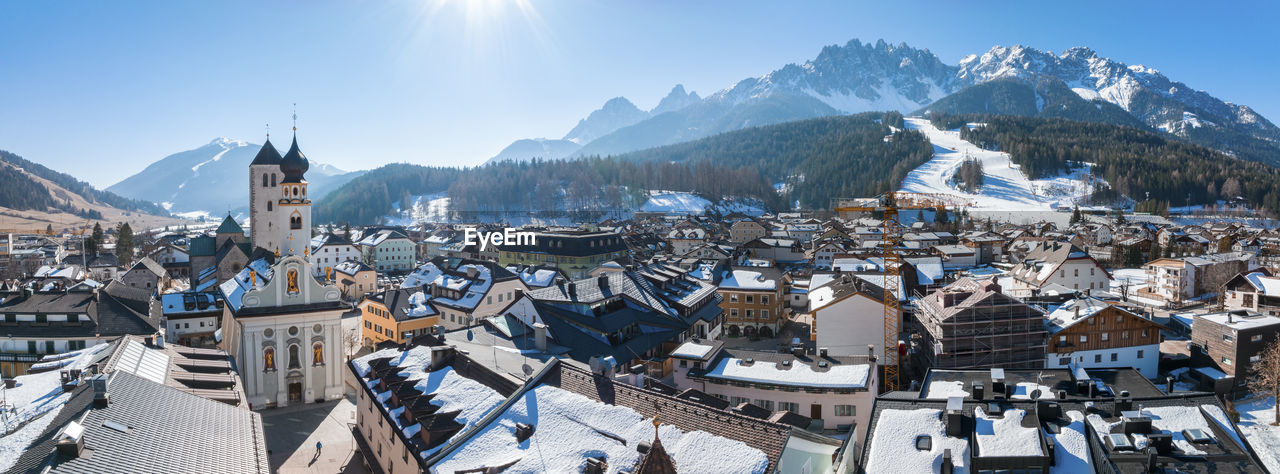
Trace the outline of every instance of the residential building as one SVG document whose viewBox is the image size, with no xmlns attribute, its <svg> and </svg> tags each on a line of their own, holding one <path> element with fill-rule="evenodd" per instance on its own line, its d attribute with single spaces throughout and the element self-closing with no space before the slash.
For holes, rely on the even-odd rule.
<svg viewBox="0 0 1280 474">
<path fill-rule="evenodd" d="M 873 344 L 878 361 L 884 358 L 884 309 L 883 298 L 885 292 L 882 288 L 846 272 L 840 272 L 826 283 L 816 286 L 811 282 L 808 295 L 811 320 L 810 338 L 821 351 L 824 347 L 831 356 L 851 356 L 867 354 L 867 347 Z M 898 350 L 894 347 L 888 350 Z"/>
<path fill-rule="evenodd" d="M 317 277 L 334 278 L 333 273 L 338 265 L 345 262 L 362 260 L 362 256 L 358 247 L 345 237 L 334 233 L 326 233 L 312 239 L 310 243 L 310 258 Z"/>
<path fill-rule="evenodd" d="M 390 348 L 351 361 L 350 375 L 361 382 L 357 391 L 355 431 L 359 448 L 371 470 L 385 472 L 545 472 L 586 470 L 592 472 L 775 472 L 792 438 L 809 438 L 792 427 L 724 410 L 636 385 L 633 375 L 617 381 L 610 372 L 593 363 L 593 371 L 556 359 L 527 361 L 531 368 L 524 380 L 507 370 L 497 370 L 448 346 L 417 346 Z M 426 388 L 424 382 L 448 377 L 452 382 Z"/>
<path fill-rule="evenodd" d="M 412 288 L 389 289 L 365 295 L 358 306 L 361 312 L 362 329 L 361 336 L 364 346 L 372 347 L 377 344 L 387 341 L 398 344 L 403 342 L 408 338 L 427 333 L 440 322 L 439 314 L 430 303 L 430 297 L 422 287 Z"/>
<path fill-rule="evenodd" d="M 1224 307 L 1229 310 L 1241 309 L 1265 314 L 1273 316 L 1280 316 L 1280 277 L 1271 276 L 1269 271 L 1262 269 L 1236 275 L 1223 286 L 1223 299 Z"/>
<path fill-rule="evenodd" d="M 406 276 L 400 288 L 421 288 L 425 292 L 429 303 L 439 314 L 439 324 L 449 330 L 473 325 L 480 319 L 498 314 L 515 299 L 518 294 L 528 289 L 518 276 L 493 262 L 462 259 L 448 259 L 438 257 L 422 265 Z"/>
<path fill-rule="evenodd" d="M 115 340 L 127 335 L 155 336 L 161 328 L 160 314 L 151 314 L 149 306 L 152 292 L 133 288 L 114 282 L 102 288 L 85 285 L 45 291 L 22 290 L 0 294 L 0 313 L 4 316 L 0 327 L 0 370 L 6 378 L 24 374 L 42 355 L 64 353 Z"/>
<path fill-rule="evenodd" d="M 729 242 L 733 244 L 743 244 L 750 241 L 768 236 L 768 229 L 761 223 L 754 219 L 741 219 L 731 224 L 729 228 Z"/>
<path fill-rule="evenodd" d="M 1055 284 L 1070 289 L 1088 294 L 1094 290 L 1108 291 L 1112 276 L 1095 259 L 1079 248 L 1073 245 L 1059 242 L 1043 242 L 1035 245 L 1028 251 L 1021 262 L 1014 266 L 1010 273 L 1012 277 L 1011 287 L 1006 290 L 1010 296 L 1021 298 L 1036 296 L 1042 287 Z"/>
<path fill-rule="evenodd" d="M 670 356 L 677 360 L 673 378 L 677 389 L 684 390 L 691 388 L 727 401 L 732 408 L 748 403 L 771 412 L 789 412 L 807 417 L 812 420 L 810 428 L 848 434 L 853 426 L 866 426 L 878 391 L 878 375 L 876 360 L 868 356 L 838 356 L 723 349 L 718 340 L 690 340 L 677 347 Z"/>
<path fill-rule="evenodd" d="M 1144 266 L 1152 285 L 1138 291 L 1139 295 L 1149 298 L 1153 297 L 1164 300 L 1167 304 L 1176 305 L 1218 293 L 1227 282 L 1237 275 L 1257 267 L 1257 254 L 1240 252 L 1225 253 L 1175 258 L 1161 258 L 1148 263 Z"/>
<path fill-rule="evenodd" d="M 994 281 L 963 278 L 917 301 L 915 315 L 924 330 L 916 351 L 924 360 L 924 367 L 947 368 L 1038 368 L 1044 366 L 1047 334 L 1044 315 L 1037 309 L 1003 293 L 1001 287 Z"/>
<path fill-rule="evenodd" d="M 333 266 L 332 281 L 339 289 L 344 299 L 351 300 L 358 300 L 367 294 L 377 290 L 377 272 L 370 266 L 359 260 L 347 260 Z"/>
<path fill-rule="evenodd" d="M 705 230 L 698 228 L 677 228 L 668 232 L 665 239 L 668 243 L 668 247 L 673 255 L 684 255 L 693 250 L 701 246 L 707 242 L 707 235 Z"/>
<path fill-rule="evenodd" d="M 719 275 L 718 292 L 721 298 L 720 306 L 725 315 L 725 329 L 730 336 L 762 337 L 766 338 L 773 337 L 779 330 L 786 319 L 784 312 L 784 286 L 781 273 L 776 267 L 733 267 Z"/>
<path fill-rule="evenodd" d="M 1242 310 L 1234 310 L 1218 313 L 1195 315 L 1190 340 L 1193 346 L 1192 355 L 1192 365 L 1216 368 L 1218 372 L 1212 372 L 1217 377 L 1225 377 L 1234 379 L 1229 385 L 1242 386 L 1246 383 L 1251 365 L 1260 360 L 1260 355 L 1265 346 L 1280 336 L 1280 317 L 1260 314 Z"/>
<path fill-rule="evenodd" d="M 1123 308 L 1091 297 L 1082 297 L 1063 304 L 1048 315 L 1045 321 L 1049 336 L 1045 367 L 1050 368 L 1082 367 L 1087 369 L 1102 368 L 1134 368 L 1144 376 L 1153 379 L 1157 377 L 1160 355 L 1161 325 Z"/>
<path fill-rule="evenodd" d="M 219 328 L 223 311 L 223 303 L 216 292 L 202 292 L 189 291 L 178 293 L 168 293 L 160 295 L 160 304 L 165 323 L 166 339 L 181 345 L 193 347 L 212 348 L 216 346 L 216 333 Z"/>
<path fill-rule="evenodd" d="M 121 274 L 119 280 L 124 284 L 130 287 L 146 289 L 158 293 L 168 288 L 170 279 L 168 272 L 158 263 L 147 257 L 143 257 L 125 272 Z"/>
<path fill-rule="evenodd" d="M 627 253 L 627 247 L 621 236 L 611 232 L 533 232 L 533 244 L 516 242 L 497 245 L 498 263 L 503 266 L 516 265 L 551 265 L 560 269 L 573 279 L 582 278 L 591 270 L 604 263 L 625 257 Z"/>
<path fill-rule="evenodd" d="M 995 369 L 962 371 L 930 370 L 919 392 L 903 392 L 877 399 L 870 420 L 866 425 L 866 440 L 856 464 L 837 472 L 900 472 L 939 473 L 962 472 L 1121 473 L 1158 472 L 1228 472 L 1257 473 L 1268 472 L 1228 416 L 1226 408 L 1216 396 L 1207 393 L 1165 394 L 1135 371 L 1126 369 L 1102 370 L 1066 369 L 1014 370 Z"/>
<path fill-rule="evenodd" d="M 376 269 L 380 273 L 411 271 L 416 264 L 416 246 L 403 230 L 395 228 L 383 228 L 367 232 L 357 244 L 361 251 L 362 259 Z"/>
</svg>

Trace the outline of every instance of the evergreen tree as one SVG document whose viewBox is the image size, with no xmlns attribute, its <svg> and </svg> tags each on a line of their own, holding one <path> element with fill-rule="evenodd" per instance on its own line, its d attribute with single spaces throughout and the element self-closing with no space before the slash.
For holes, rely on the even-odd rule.
<svg viewBox="0 0 1280 474">
<path fill-rule="evenodd" d="M 1083 220 L 1081 212 L 1078 206 L 1075 206 L 1073 210 L 1072 215 L 1070 222 L 1071 225 L 1079 224 Z"/>
<path fill-rule="evenodd" d="M 116 255 L 121 265 L 127 267 L 133 263 L 134 251 L 134 237 L 132 229 L 127 222 L 120 224 L 117 228 L 117 232 Z"/>
</svg>

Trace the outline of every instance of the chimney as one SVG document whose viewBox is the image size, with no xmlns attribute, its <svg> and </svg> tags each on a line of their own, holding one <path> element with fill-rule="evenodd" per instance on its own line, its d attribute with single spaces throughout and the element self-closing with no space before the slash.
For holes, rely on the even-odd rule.
<svg viewBox="0 0 1280 474">
<path fill-rule="evenodd" d="M 533 435 L 535 430 L 534 426 L 526 423 L 517 423 L 516 425 L 515 436 L 518 443 L 521 443 L 528 439 Z"/>
<path fill-rule="evenodd" d="M 598 287 L 602 290 L 609 288 L 609 279 L 607 274 L 602 274 L 597 277 L 597 283 Z"/>
<path fill-rule="evenodd" d="M 539 351 L 546 352 L 547 350 L 547 325 L 540 323 L 534 323 L 535 346 Z"/>
<path fill-rule="evenodd" d="M 1174 383 L 1175 379 L 1171 376 L 1167 376 L 1166 379 L 1166 386 L 1165 388 L 1166 394 L 1172 394 L 1174 390 Z"/>
<path fill-rule="evenodd" d="M 90 382 L 93 392 L 93 403 L 94 407 L 99 409 L 106 408 L 109 404 L 108 381 L 108 377 L 104 374 L 100 374 L 91 378 Z"/>
<path fill-rule="evenodd" d="M 455 347 L 451 346 L 433 346 L 431 349 L 431 360 L 429 366 L 429 371 L 437 371 L 451 363 L 456 353 Z"/>
<path fill-rule="evenodd" d="M 964 426 L 963 397 L 959 396 L 953 396 L 948 398 L 944 418 L 945 432 L 948 437 L 954 437 L 958 438 L 964 436 Z"/>
<path fill-rule="evenodd" d="M 940 474 L 954 474 L 954 462 L 953 462 L 951 449 L 944 449 L 944 451 L 940 467 Z"/>
<path fill-rule="evenodd" d="M 972 386 L 972 398 L 976 400 L 983 400 L 985 397 L 985 388 L 983 382 L 974 382 Z"/>
<path fill-rule="evenodd" d="M 828 348 L 824 347 L 820 348 L 819 349 L 819 354 L 818 354 L 820 358 L 827 358 L 828 356 Z"/>
<path fill-rule="evenodd" d="M 571 296 L 576 297 L 576 283 L 574 282 L 569 282 L 567 285 L 567 293 Z"/>
<path fill-rule="evenodd" d="M 78 421 L 71 421 L 58 435 L 56 446 L 56 450 L 59 455 L 72 458 L 78 458 L 82 453 L 84 449 L 83 427 Z"/>
</svg>

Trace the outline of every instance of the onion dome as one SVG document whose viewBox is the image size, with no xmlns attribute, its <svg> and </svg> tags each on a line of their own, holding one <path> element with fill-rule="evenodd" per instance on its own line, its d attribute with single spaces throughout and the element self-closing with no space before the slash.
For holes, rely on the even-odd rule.
<svg viewBox="0 0 1280 474">
<path fill-rule="evenodd" d="M 268 139 L 267 139 L 251 163 L 251 165 L 279 165 L 281 161 L 281 156 Z"/>
<path fill-rule="evenodd" d="M 280 161 L 280 168 L 284 175 L 284 183 L 294 183 L 301 182 L 303 176 L 310 166 L 305 156 L 299 149 L 295 135 L 291 147 Z"/>
</svg>

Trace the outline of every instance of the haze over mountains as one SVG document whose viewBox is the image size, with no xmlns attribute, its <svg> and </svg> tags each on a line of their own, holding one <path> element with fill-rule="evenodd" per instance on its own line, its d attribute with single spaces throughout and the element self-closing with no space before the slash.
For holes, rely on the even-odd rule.
<svg viewBox="0 0 1280 474">
<path fill-rule="evenodd" d="M 686 141 L 736 129 L 809 118 L 871 111 L 928 112 L 935 103 L 953 113 L 1002 113 L 1058 117 L 1143 127 L 1168 133 L 1193 143 L 1203 144 L 1248 159 L 1276 164 L 1280 153 L 1280 129 L 1247 106 L 1224 101 L 1161 74 L 1157 69 L 1110 60 L 1088 48 L 1078 47 L 1057 54 L 1023 46 L 996 46 L 981 54 L 970 55 L 955 65 L 947 65 L 928 50 L 883 42 L 865 43 L 855 39 L 842 46 L 827 46 L 813 59 L 802 64 L 790 64 L 762 76 L 744 79 L 730 87 L 700 98 L 678 86 L 654 110 L 642 111 L 623 98 L 614 98 L 584 119 L 561 140 L 537 139 L 519 140 L 488 161 L 546 159 L 615 154 Z M 1003 87 L 971 89 L 998 80 L 1005 81 Z"/>
<path fill-rule="evenodd" d="M 262 145 L 221 137 L 197 148 L 172 154 L 153 163 L 141 171 L 107 188 L 111 192 L 127 197 L 158 203 L 173 213 L 196 215 L 200 213 L 217 214 L 242 210 L 248 206 L 248 166 Z M 313 195 L 320 196 L 360 175 L 365 171 L 348 172 L 329 165 L 313 161 L 306 177 Z"/>
</svg>

